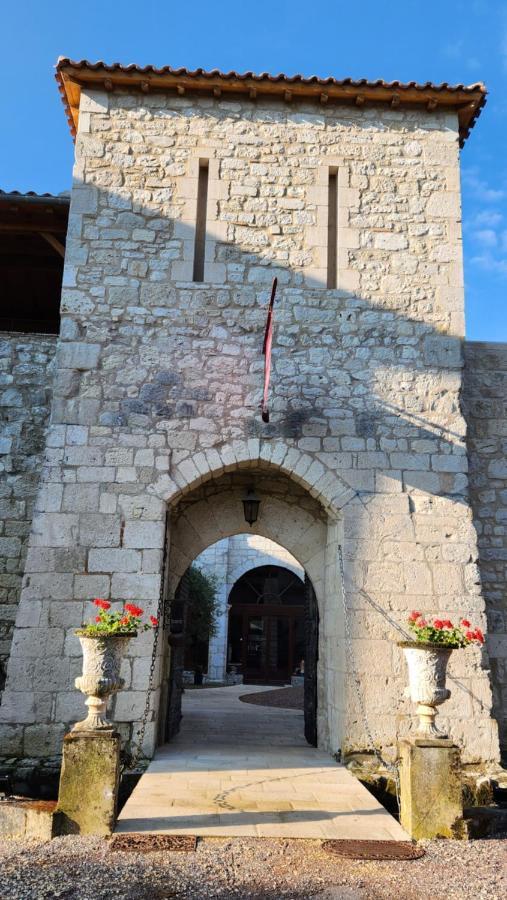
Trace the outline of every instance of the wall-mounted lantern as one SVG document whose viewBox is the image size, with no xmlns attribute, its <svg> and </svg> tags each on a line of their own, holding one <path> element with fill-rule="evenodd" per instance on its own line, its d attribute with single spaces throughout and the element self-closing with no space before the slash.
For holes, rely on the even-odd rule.
<svg viewBox="0 0 507 900">
<path fill-rule="evenodd" d="M 243 504 L 245 521 L 251 526 L 257 521 L 260 503 L 260 498 L 256 496 L 254 489 L 252 487 L 248 489 L 247 494 L 242 500 Z"/>
</svg>

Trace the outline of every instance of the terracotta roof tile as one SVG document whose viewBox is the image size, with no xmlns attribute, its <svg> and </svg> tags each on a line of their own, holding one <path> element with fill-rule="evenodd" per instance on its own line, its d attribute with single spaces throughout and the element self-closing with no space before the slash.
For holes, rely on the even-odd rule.
<svg viewBox="0 0 507 900">
<path fill-rule="evenodd" d="M 99 61 L 94 63 L 84 60 L 75 61 L 60 56 L 56 68 L 56 75 L 72 133 L 76 133 L 79 110 L 79 98 L 82 85 L 94 86 L 113 91 L 115 86 L 148 92 L 152 87 L 156 90 L 211 90 L 218 94 L 247 93 L 254 100 L 258 94 L 271 94 L 288 100 L 300 97 L 322 103 L 333 102 L 343 104 L 379 104 L 397 107 L 422 107 L 431 112 L 436 109 L 456 110 L 459 120 L 460 145 L 462 146 L 486 102 L 487 90 L 481 82 L 473 85 L 424 82 L 425 83 L 359 79 L 346 78 L 339 80 L 332 77 L 323 78 L 312 76 L 243 72 L 196 69 L 130 65 Z"/>
</svg>

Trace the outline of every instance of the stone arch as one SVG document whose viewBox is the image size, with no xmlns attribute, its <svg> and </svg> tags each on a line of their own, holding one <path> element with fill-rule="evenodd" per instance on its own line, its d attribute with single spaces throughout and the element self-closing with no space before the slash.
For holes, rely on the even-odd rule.
<svg viewBox="0 0 507 900">
<path fill-rule="evenodd" d="M 284 568 L 300 579 L 304 584 L 304 571 L 298 562 L 278 543 L 263 540 L 259 547 L 247 540 L 258 536 L 245 533 L 234 537 L 240 538 L 240 543 L 231 545 L 228 539 L 223 539 L 209 546 L 204 553 L 214 549 L 219 551 L 218 559 L 214 553 L 214 564 L 203 558 L 203 553 L 193 562 L 216 575 L 216 565 L 220 573 L 217 590 L 216 631 L 209 641 L 207 676 L 209 680 L 221 682 L 226 678 L 229 625 L 229 596 L 237 581 L 245 574 L 260 566 L 273 566 Z M 233 562 L 237 553 L 239 555 L 234 566 L 229 568 L 232 557 Z"/>
<path fill-rule="evenodd" d="M 227 582 L 228 594 L 231 591 L 237 581 L 246 573 L 256 568 L 263 566 L 275 566 L 289 570 L 303 581 L 304 579 L 301 574 L 301 569 L 299 565 L 295 565 L 284 559 L 282 560 L 272 555 L 260 551 L 258 556 L 253 563 L 252 559 L 239 565 L 228 575 Z"/>
<path fill-rule="evenodd" d="M 171 596 L 185 571 L 202 551 L 222 538 L 245 532 L 242 498 L 252 482 L 261 500 L 259 517 L 251 532 L 269 538 L 288 550 L 306 572 L 314 589 L 319 618 L 322 625 L 318 669 L 319 698 L 318 703 L 318 746 L 334 751 L 340 746 L 339 701 L 336 688 L 336 675 L 344 670 L 337 656 L 337 636 L 341 628 L 340 591 L 336 561 L 336 546 L 339 530 L 339 501 L 342 505 L 355 494 L 335 474 L 316 469 L 309 457 L 309 471 L 303 476 L 281 464 L 259 457 L 257 441 L 242 444 L 245 454 L 250 444 L 251 457 L 229 460 L 224 453 L 217 462 L 208 450 L 206 464 L 214 468 L 204 472 L 204 461 L 200 461 L 201 471 L 197 476 L 187 467 L 185 484 L 176 485 L 175 479 L 181 471 L 181 465 L 157 483 L 156 490 L 168 503 L 169 546 L 167 587 Z M 168 692 L 168 665 L 163 668 Z M 323 503 L 324 479 L 327 485 L 326 501 Z M 298 453 L 296 465 L 307 455 Z M 205 459 L 204 453 L 192 458 L 199 465 L 199 456 Z M 161 712 L 165 706 L 163 684 Z"/>
<path fill-rule="evenodd" d="M 353 498 L 356 492 L 336 470 L 312 455 L 278 440 L 275 442 L 252 438 L 248 440 L 236 440 L 186 456 L 171 467 L 170 472 L 161 475 L 149 490 L 171 507 L 183 497 L 208 479 L 246 468 L 253 468 L 277 470 L 291 478 L 320 503 L 329 517 L 338 521 L 342 507 Z"/>
</svg>

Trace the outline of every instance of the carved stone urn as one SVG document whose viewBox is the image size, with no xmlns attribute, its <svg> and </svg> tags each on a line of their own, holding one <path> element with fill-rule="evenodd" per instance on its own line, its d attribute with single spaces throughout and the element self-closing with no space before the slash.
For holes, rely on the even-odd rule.
<svg viewBox="0 0 507 900">
<path fill-rule="evenodd" d="M 453 648 L 437 644 L 417 642 L 404 641 L 398 643 L 403 649 L 408 668 L 409 680 L 409 692 L 412 701 L 417 704 L 417 714 L 419 718 L 417 733 L 421 737 L 437 739 L 444 739 L 449 736 L 442 732 L 436 727 L 435 722 L 437 707 L 450 697 L 451 693 L 446 687 L 446 675 L 447 665 Z"/>
<path fill-rule="evenodd" d="M 110 695 L 121 690 L 125 682 L 120 676 L 121 663 L 129 642 L 137 633 L 94 636 L 88 636 L 77 630 L 77 634 L 81 643 L 83 654 L 83 674 L 75 680 L 75 686 L 84 694 L 88 695 L 86 702 L 88 714 L 86 719 L 75 724 L 72 729 L 73 732 L 114 731 L 114 725 L 107 719 L 106 708 L 108 699 Z"/>
</svg>

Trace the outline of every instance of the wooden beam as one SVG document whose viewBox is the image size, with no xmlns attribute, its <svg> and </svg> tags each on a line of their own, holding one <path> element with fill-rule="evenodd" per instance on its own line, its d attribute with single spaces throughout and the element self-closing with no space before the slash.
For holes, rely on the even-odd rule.
<svg viewBox="0 0 507 900">
<path fill-rule="evenodd" d="M 43 222 L 35 220 L 25 219 L 19 216 L 13 216 L 11 221 L 7 221 L 0 219 L 0 232 L 21 233 L 35 233 L 39 234 L 43 232 L 58 235 L 64 239 L 66 231 L 66 223 L 58 222 Z"/>
<path fill-rule="evenodd" d="M 167 73 L 159 74 L 120 70 L 109 74 L 108 84 L 140 89 L 141 81 L 148 81 L 153 88 L 156 84 L 157 90 L 174 89 L 178 83 L 190 90 L 211 91 L 217 86 L 223 93 L 248 93 L 252 88 L 259 94 L 281 95 L 287 90 L 285 81 L 263 81 L 247 79 L 195 76 Z M 59 73 L 64 77 L 66 89 L 68 81 L 78 87 L 96 84 L 104 84 L 104 72 L 99 69 L 79 69 L 69 65 Z M 469 90 L 444 90 L 438 92 L 439 104 L 456 108 L 470 103 L 472 96 Z M 371 87 L 366 86 L 361 89 L 361 94 L 367 101 L 390 104 L 393 97 L 393 90 L 386 85 L 375 85 Z M 425 89 L 407 88 L 399 92 L 404 104 L 424 106 L 436 91 L 431 88 Z M 355 101 L 358 94 L 357 88 L 351 85 L 325 85 L 330 99 Z M 322 92 L 322 86 L 317 83 L 308 84 L 293 82 L 290 86 L 290 92 L 294 97 L 301 96 L 318 98 Z M 484 96 L 484 91 L 478 88 L 478 95 Z"/>
<path fill-rule="evenodd" d="M 40 232 L 41 237 L 49 243 L 63 259 L 65 256 L 65 247 L 53 234 L 46 232 Z"/>
</svg>

